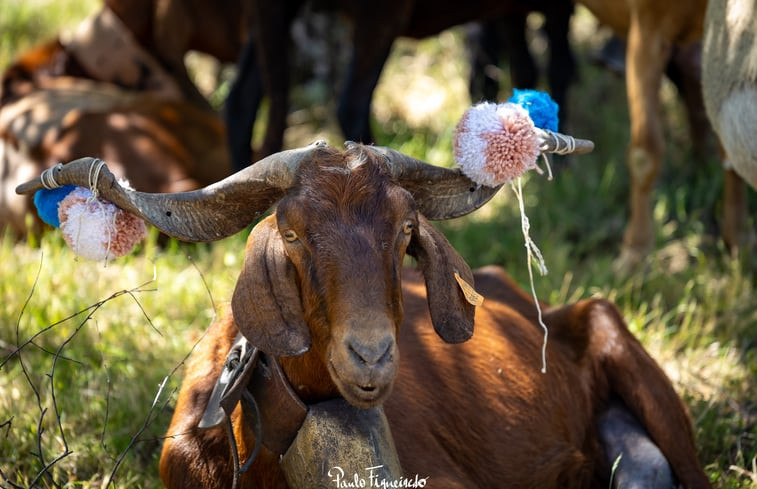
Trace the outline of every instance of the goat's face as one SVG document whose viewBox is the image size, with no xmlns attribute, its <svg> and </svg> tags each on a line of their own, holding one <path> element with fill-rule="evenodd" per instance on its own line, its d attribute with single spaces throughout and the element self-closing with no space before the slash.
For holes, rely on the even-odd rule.
<svg viewBox="0 0 757 489">
<path fill-rule="evenodd" d="M 276 213 L 277 226 L 287 254 L 297 272 L 305 321 L 309 327 L 311 338 L 340 393 L 349 401 L 358 406 L 370 406 L 381 402 L 389 392 L 398 368 L 397 331 L 402 318 L 401 267 L 405 253 L 418 222 L 414 201 L 406 190 L 388 181 L 379 166 L 366 163 L 322 168 L 312 172 L 305 172 L 299 189 L 280 203 Z"/>
<path fill-rule="evenodd" d="M 445 341 L 458 342 L 467 339 L 472 331 L 473 307 L 466 303 L 453 277 L 456 272 L 471 281 L 471 271 L 449 244 L 416 209 L 416 203 L 409 191 L 393 181 L 384 163 L 367 151 L 359 155 L 343 153 L 300 169 L 298 181 L 280 202 L 275 214 L 257 225 L 249 237 L 245 263 L 232 299 L 232 309 L 236 322 L 243 334 L 262 350 L 277 356 L 299 355 L 309 350 L 308 355 L 315 355 L 336 388 L 349 402 L 362 408 L 380 404 L 389 394 L 398 369 L 399 355 L 396 338 L 403 315 L 401 281 L 402 263 L 406 252 L 415 256 L 426 277 L 430 309 L 436 330 Z"/>
</svg>

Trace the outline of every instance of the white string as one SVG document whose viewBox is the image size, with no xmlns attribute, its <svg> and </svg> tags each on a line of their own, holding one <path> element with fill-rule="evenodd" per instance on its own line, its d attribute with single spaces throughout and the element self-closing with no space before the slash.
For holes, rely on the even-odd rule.
<svg viewBox="0 0 757 489">
<path fill-rule="evenodd" d="M 537 129 L 537 132 L 542 139 L 542 143 L 539 148 L 543 151 L 549 148 L 550 152 L 562 155 L 569 154 L 575 152 L 576 146 L 576 140 L 571 136 L 547 130 Z M 552 143 L 553 148 L 552 149 L 546 140 L 548 136 Z"/>
<path fill-rule="evenodd" d="M 553 178 L 553 176 L 549 159 L 546 153 L 541 153 L 541 155 L 545 163 L 545 165 L 547 169 L 547 178 L 550 182 Z"/>
<path fill-rule="evenodd" d="M 48 190 L 52 190 L 60 187 L 61 185 L 56 182 L 53 171 L 58 170 L 59 172 L 63 165 L 59 161 L 55 166 L 44 169 L 40 176 L 41 183 L 44 188 Z"/>
<path fill-rule="evenodd" d="M 511 180 L 511 186 L 515 194 L 518 201 L 521 217 L 521 224 L 527 252 L 528 270 L 531 290 L 537 312 L 538 323 L 544 331 L 544 335 L 542 349 L 542 365 L 541 372 L 545 374 L 547 370 L 546 357 L 546 351 L 548 339 L 548 329 L 543 320 L 542 314 L 535 288 L 532 266 L 535 263 L 541 275 L 546 275 L 548 271 L 541 252 L 534 242 L 531 238 L 529 233 L 530 227 L 530 222 L 525 212 L 525 208 L 522 190 L 522 181 L 520 177 L 517 180 L 517 187 Z"/>
</svg>

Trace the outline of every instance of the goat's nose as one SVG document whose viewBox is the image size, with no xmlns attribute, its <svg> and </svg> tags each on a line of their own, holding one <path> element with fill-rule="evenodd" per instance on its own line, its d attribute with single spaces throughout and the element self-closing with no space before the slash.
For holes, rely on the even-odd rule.
<svg viewBox="0 0 757 489">
<path fill-rule="evenodd" d="M 350 353 L 354 360 L 369 367 L 379 366 L 387 361 L 391 356 L 394 342 L 392 337 L 385 337 L 383 340 L 376 342 L 375 341 L 368 343 L 358 340 L 355 338 L 348 340 L 347 345 Z"/>
</svg>

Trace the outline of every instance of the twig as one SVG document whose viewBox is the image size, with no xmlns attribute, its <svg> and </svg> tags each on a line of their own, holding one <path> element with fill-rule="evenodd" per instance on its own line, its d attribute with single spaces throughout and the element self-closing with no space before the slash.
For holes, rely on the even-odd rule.
<svg viewBox="0 0 757 489">
<path fill-rule="evenodd" d="M 8 484 L 14 489 L 26 489 L 21 486 L 15 483 L 9 479 L 7 477 L 3 472 L 1 468 L 0 471 L 0 478 L 1 478 L 3 482 Z M 4 486 L 0 486 L 4 489 L 7 487 L 3 485 Z"/>
<path fill-rule="evenodd" d="M 213 315 L 213 320 L 215 320 L 216 309 L 216 305 L 212 295 L 212 293 L 204 276 L 204 275 L 190 255 L 186 257 L 198 273 L 202 281 L 208 295 L 210 301 L 214 316 Z"/>
<path fill-rule="evenodd" d="M 124 458 L 136 443 L 153 440 L 157 438 L 145 439 L 139 439 L 139 437 L 150 425 L 155 420 L 152 416 L 161 393 L 164 388 L 167 381 L 174 376 L 192 354 L 198 345 L 207 334 L 208 329 L 206 328 L 187 353 L 179 363 L 175 365 L 160 385 L 155 397 L 142 426 L 132 438 L 127 446 L 116 460 L 105 486 L 112 484 L 115 476 Z M 213 320 L 215 320 L 216 314 L 215 304 L 210 290 L 202 272 L 189 256 L 188 258 L 200 276 L 207 293 L 213 309 Z M 161 412 L 165 409 L 176 390 L 174 388 L 163 403 L 159 411 Z M 157 439 L 174 438 L 185 434 L 191 432 L 191 430 L 184 433 L 166 435 Z M 156 280 L 156 271 L 154 271 L 153 281 Z"/>
<path fill-rule="evenodd" d="M 154 420 L 152 416 L 161 394 L 170 376 L 166 376 L 161 383 L 155 396 L 153 402 L 142 426 L 132 437 L 129 443 L 116 460 L 105 486 L 106 487 L 110 486 L 113 482 L 115 475 L 123 460 L 133 446 L 138 440 L 139 436 L 145 431 Z M 161 412 L 165 407 L 170 399 L 169 395 L 160 410 Z"/>
<path fill-rule="evenodd" d="M 42 268 L 43 258 L 41 254 L 39 267 L 29 294 L 26 299 L 19 314 L 16 324 L 16 348 L 0 362 L 0 369 L 13 357 L 17 356 L 23 373 L 36 398 L 40 414 L 37 425 L 37 453 L 32 454 L 39 460 L 42 468 L 31 481 L 29 487 L 36 487 L 42 477 L 46 477 L 51 485 L 60 487 L 59 483 L 55 481 L 50 471 L 53 466 L 72 453 L 62 423 L 62 419 L 56 394 L 54 379 L 58 360 L 72 361 L 81 364 L 76 360 L 65 357 L 63 351 L 99 309 L 106 303 L 122 295 L 128 294 L 138 305 L 151 326 L 160 334 L 137 298 L 135 293 L 156 290 L 144 288 L 149 284 L 154 282 L 154 278 L 132 289 L 115 292 L 108 297 L 42 329 L 21 343 L 20 324 L 26 310 L 35 292 Z M 63 445 L 63 451 L 51 461 L 46 461 L 42 442 L 45 429 L 43 425 L 48 408 L 42 406 L 42 397 L 23 359 L 22 352 L 30 344 L 42 351 L 52 355 L 54 360 L 47 376 L 49 380 L 51 400 L 56 418 L 57 426 Z M 36 344 L 34 340 L 59 325 L 84 313 L 88 313 L 71 334 L 58 347 L 54 353 Z M 107 426 L 108 410 L 110 395 L 110 379 L 107 373 L 108 391 L 105 426 Z M 107 455 L 107 450 L 104 443 L 104 430 L 101 441 Z M 0 426 L 10 425 L 10 419 Z M 11 481 L 7 482 L 15 487 L 19 487 Z M 9 427 L 5 434 L 8 435 Z"/>
<path fill-rule="evenodd" d="M 115 461 L 115 458 L 108 453 L 108 449 L 105 440 L 105 435 L 109 419 L 110 402 L 111 394 L 111 379 L 109 374 L 108 367 L 104 354 L 104 348 L 100 353 L 102 365 L 105 372 L 107 386 L 105 408 L 105 412 L 100 439 L 100 444 L 104 452 L 110 459 Z M 95 320 L 95 324 L 99 338 L 102 339 L 102 337 L 98 323 Z"/>
<path fill-rule="evenodd" d="M 5 421 L 1 423 L 0 424 L 0 428 L 6 427 L 5 435 L 6 439 L 8 437 L 10 430 L 12 426 L 12 422 L 14 418 L 14 416 L 12 416 Z"/>
<path fill-rule="evenodd" d="M 42 329 L 18 346 L 0 363 L 0 369 L 15 355 L 18 355 L 21 350 L 37 338 L 55 327 L 68 321 L 86 312 L 91 311 L 88 318 L 106 303 L 123 295 L 127 294 L 134 298 L 134 293 L 143 292 L 151 292 L 157 289 L 143 289 L 148 285 L 154 281 L 150 280 L 134 288 L 127 290 L 121 290 L 114 293 L 102 300 L 53 323 Z M 17 337 L 18 335 L 18 323 L 17 325 Z M 21 318 L 19 315 L 19 324 Z M 35 283 L 36 286 L 36 278 Z"/>
</svg>

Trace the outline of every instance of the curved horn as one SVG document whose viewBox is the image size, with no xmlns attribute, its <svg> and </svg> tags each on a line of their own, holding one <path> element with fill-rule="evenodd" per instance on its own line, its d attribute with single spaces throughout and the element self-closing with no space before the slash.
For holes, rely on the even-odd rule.
<svg viewBox="0 0 757 489">
<path fill-rule="evenodd" d="M 419 210 L 427 219 L 434 220 L 451 219 L 465 215 L 484 205 L 497 193 L 501 186 L 491 187 L 478 184 L 463 174 L 460 169 L 452 169 L 435 166 L 413 158 L 390 148 L 371 146 L 366 147 L 383 156 L 392 175 L 407 190 L 413 195 Z M 537 134 L 540 139 L 540 149 L 542 153 L 568 154 L 572 153 L 581 154 L 591 152 L 594 147 L 593 142 L 546 130 L 537 129 Z M 349 150 L 357 144 L 349 141 L 344 144 Z"/>
<path fill-rule="evenodd" d="M 472 212 L 482 206 L 494 196 L 501 186 L 495 187 L 488 187 L 479 185 L 466 176 L 458 169 L 452 169 L 436 166 L 411 157 L 387 147 L 367 146 L 363 148 L 373 151 L 384 157 L 388 168 L 392 176 L 408 191 L 412 194 L 419 211 L 429 220 L 442 220 L 456 218 Z M 356 143 L 346 142 L 345 146 L 349 149 Z"/>
<path fill-rule="evenodd" d="M 329 150 L 325 142 L 319 141 L 305 148 L 276 153 L 216 183 L 194 191 L 175 193 L 147 193 L 126 189 L 118 183 L 115 176 L 104 166 L 96 180 L 97 189 L 100 195 L 126 211 L 141 217 L 164 233 L 185 241 L 196 242 L 216 241 L 236 233 L 253 222 L 282 197 L 285 191 L 291 186 L 300 165 L 317 157 L 321 153 Z M 97 160 L 90 158 L 83 158 L 45 171 L 52 171 L 53 182 L 58 185 L 70 184 L 89 187 L 92 179 L 93 167 Z M 43 188 L 43 175 L 17 187 L 16 192 L 20 194 L 31 193 Z"/>
</svg>

